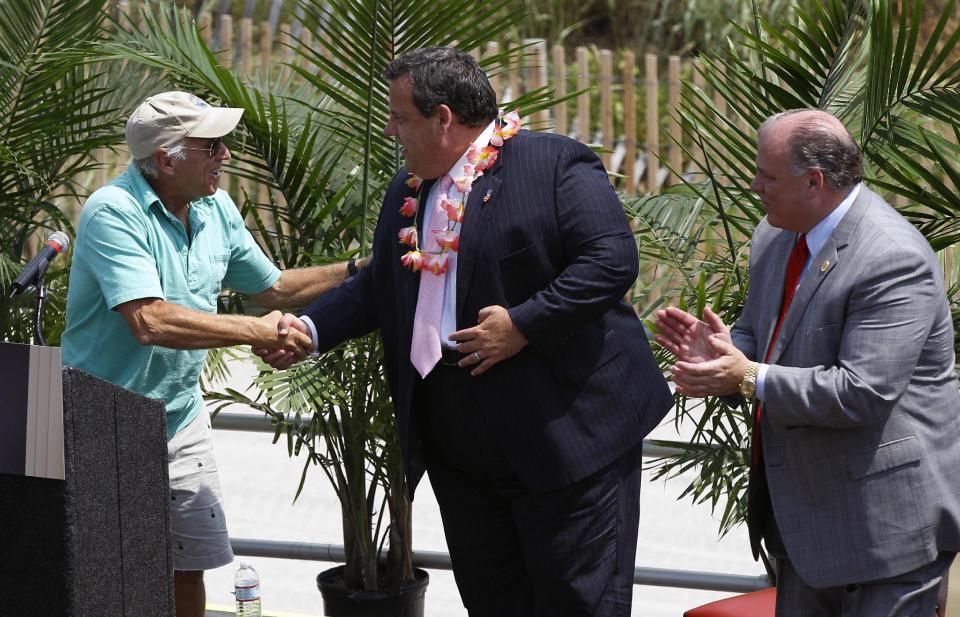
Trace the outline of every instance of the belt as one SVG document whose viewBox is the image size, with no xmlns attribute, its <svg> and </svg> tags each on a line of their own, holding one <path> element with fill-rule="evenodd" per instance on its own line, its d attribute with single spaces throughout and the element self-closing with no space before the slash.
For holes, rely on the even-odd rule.
<svg viewBox="0 0 960 617">
<path fill-rule="evenodd" d="M 452 367 L 458 367 L 458 364 L 466 355 L 454 349 L 441 348 L 441 357 L 437 365 Z"/>
</svg>

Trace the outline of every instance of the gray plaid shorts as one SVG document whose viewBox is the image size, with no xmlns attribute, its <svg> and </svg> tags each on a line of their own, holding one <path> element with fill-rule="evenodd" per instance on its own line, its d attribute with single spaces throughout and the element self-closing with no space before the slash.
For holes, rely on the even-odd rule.
<svg viewBox="0 0 960 617">
<path fill-rule="evenodd" d="M 195 419 L 175 435 L 168 443 L 169 476 L 171 497 L 170 506 L 173 566 L 175 571 L 196 571 L 212 569 L 231 563 L 233 559 L 224 513 L 221 503 L 221 493 L 216 463 L 213 452 L 212 430 L 208 411 L 204 407 Z"/>
</svg>

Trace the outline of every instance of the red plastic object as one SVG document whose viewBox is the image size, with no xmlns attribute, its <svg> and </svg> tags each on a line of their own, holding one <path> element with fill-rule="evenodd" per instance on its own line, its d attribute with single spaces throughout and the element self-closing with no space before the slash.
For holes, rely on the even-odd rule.
<svg viewBox="0 0 960 617">
<path fill-rule="evenodd" d="M 769 588 L 758 591 L 740 595 L 709 603 L 689 610 L 684 613 L 684 617 L 771 617 L 775 616 L 776 588 Z"/>
</svg>

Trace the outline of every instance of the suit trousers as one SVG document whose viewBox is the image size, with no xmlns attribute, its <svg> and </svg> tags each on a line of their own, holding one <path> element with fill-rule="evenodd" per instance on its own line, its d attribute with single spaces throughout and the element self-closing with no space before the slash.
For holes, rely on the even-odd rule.
<svg viewBox="0 0 960 617">
<path fill-rule="evenodd" d="M 570 485 L 551 491 L 537 491 L 520 480 L 499 446 L 498 433 L 511 430 L 511 426 L 490 421 L 494 417 L 510 417 L 501 410 L 494 414 L 479 403 L 483 379 L 470 376 L 468 369 L 439 364 L 416 389 L 413 408 L 421 439 L 422 455 L 440 510 L 457 585 L 470 617 L 630 617 L 639 516 L 641 449 L 639 445 L 610 465 Z M 540 445 L 532 438 L 529 448 L 537 449 Z"/>
<path fill-rule="evenodd" d="M 789 559 L 778 559 L 776 617 L 934 617 L 941 583 L 955 557 L 955 553 L 941 553 L 936 560 L 904 574 L 880 580 L 827 588 L 811 588 L 804 583 L 793 568 Z"/>
</svg>

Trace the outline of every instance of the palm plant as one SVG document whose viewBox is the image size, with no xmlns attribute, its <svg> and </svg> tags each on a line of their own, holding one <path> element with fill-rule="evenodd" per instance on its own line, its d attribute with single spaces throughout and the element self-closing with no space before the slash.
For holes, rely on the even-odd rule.
<svg viewBox="0 0 960 617">
<path fill-rule="evenodd" d="M 84 198 L 84 178 L 95 170 L 98 164 L 92 153 L 96 148 L 113 146 L 123 140 L 122 124 L 131 85 L 140 81 L 142 74 L 132 81 L 129 68 L 118 65 L 90 65 L 86 61 L 97 42 L 107 36 L 105 0 L 39 0 L 0 3 L 0 104 L 5 112 L 0 117 L 0 210 L 5 225 L 0 226 L 0 282 L 5 291 L 19 268 L 25 251 L 30 251 L 46 230 L 63 229 L 72 235 L 69 204 L 75 204 Z M 32 303 L 26 298 L 10 301 L 3 292 L 0 302 L 0 339 L 29 343 Z M 52 342 L 56 342 L 63 327 L 63 303 L 66 286 L 65 259 L 61 259 L 49 281 L 51 310 L 46 313 L 45 328 Z"/>
<path fill-rule="evenodd" d="M 746 241 L 762 213 L 758 198 L 749 191 L 757 143 L 754 129 L 765 117 L 787 108 L 816 107 L 832 112 L 848 126 L 864 153 L 866 183 L 885 194 L 915 224 L 937 251 L 955 246 L 960 238 L 960 174 L 957 124 L 960 119 L 960 29 L 947 28 L 956 2 L 947 2 L 929 37 L 920 37 L 923 16 L 921 0 L 830 0 L 795 9 L 790 20 L 773 24 L 758 18 L 751 29 L 739 28 L 739 41 L 728 52 L 704 58 L 703 73 L 708 85 L 725 99 L 731 112 L 720 116 L 705 93 L 687 84 L 679 113 L 693 142 L 705 151 L 693 170 L 705 182 L 691 179 L 659 196 L 627 200 L 629 209 L 640 222 L 646 260 L 669 265 L 675 271 L 665 296 L 698 314 L 707 305 L 732 324 L 746 299 Z M 695 404 L 678 395 L 675 423 L 694 422 L 692 443 L 669 443 L 685 450 L 681 455 L 656 462 L 656 477 L 672 476 L 696 468 L 700 472 L 684 493 L 696 502 L 707 502 L 720 511 L 721 535 L 744 519 L 749 409 L 728 409 L 714 398 Z M 956 270 L 949 270 L 954 315 L 958 314 Z M 658 302 L 650 294 L 638 298 L 649 312 Z M 662 351 L 661 364 L 666 371 L 672 360 Z"/>
<path fill-rule="evenodd" d="M 310 48 L 300 39 L 292 45 L 297 61 L 248 79 L 229 69 L 208 49 L 186 13 L 159 3 L 146 3 L 138 17 L 144 27 L 122 22 L 123 38 L 100 45 L 101 59 L 132 61 L 162 71 L 171 86 L 189 90 L 227 106 L 246 109 L 230 146 L 235 158 L 228 164 L 233 175 L 269 188 L 266 200 L 255 191 L 233 195 L 270 256 L 287 268 L 368 253 L 377 213 L 387 183 L 401 163 L 397 147 L 381 132 L 388 116 L 387 87 L 378 75 L 388 62 L 405 50 L 428 45 L 459 45 L 470 50 L 495 37 L 507 24 L 491 17 L 502 3 L 482 6 L 470 0 L 451 0 L 428 12 L 415 0 L 342 0 L 335 2 L 300 0 L 298 13 L 303 15 L 303 26 L 322 47 Z M 206 394 L 221 407 L 241 402 L 270 415 L 276 423 L 275 441 L 284 440 L 291 455 L 305 455 L 299 493 L 310 468 L 319 467 L 333 485 L 341 505 L 346 556 L 345 579 L 349 588 L 375 590 L 412 580 L 410 513 L 378 337 L 373 336 L 344 344 L 335 351 L 276 373 L 263 365 L 250 394 L 227 389 Z M 545 106 L 543 92 L 536 92 L 513 102 L 528 113 Z M 518 51 L 484 59 L 487 69 L 495 71 Z M 378 559 L 389 538 L 386 572 L 379 572 Z M 207 377 L 223 376 L 222 368 L 211 367 Z"/>
</svg>

